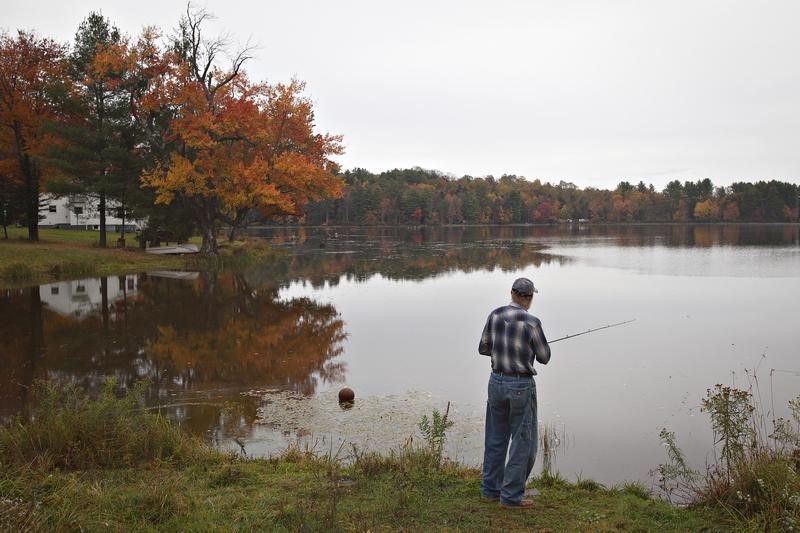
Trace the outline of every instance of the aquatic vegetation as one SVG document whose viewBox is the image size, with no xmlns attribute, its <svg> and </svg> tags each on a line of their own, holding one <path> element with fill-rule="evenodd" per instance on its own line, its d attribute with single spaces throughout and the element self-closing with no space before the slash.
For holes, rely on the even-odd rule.
<svg viewBox="0 0 800 533">
<path fill-rule="evenodd" d="M 567 440 L 565 431 L 563 426 L 559 429 L 555 423 L 540 423 L 538 430 L 538 450 L 537 461 L 541 461 L 543 474 L 552 472 L 558 452 L 563 449 Z"/>
<path fill-rule="evenodd" d="M 354 446 L 363 453 L 390 454 L 421 438 L 429 449 L 430 445 L 418 426 L 423 417 L 427 417 L 430 425 L 431 413 L 440 405 L 439 400 L 426 393 L 411 391 L 403 395 L 376 396 L 372 395 L 358 396 L 351 406 L 346 409 L 340 408 L 335 390 L 326 391 L 316 396 L 307 396 L 296 392 L 269 390 L 255 390 L 248 393 L 261 400 L 256 423 L 286 435 L 290 443 L 311 449 L 336 448 L 343 441 L 348 450 Z M 483 422 L 483 413 L 461 412 L 461 405 L 451 404 L 447 422 L 447 439 L 442 440 L 442 457 L 457 458 L 466 453 L 470 456 L 478 455 L 483 442 L 475 439 L 476 430 Z"/>
</svg>

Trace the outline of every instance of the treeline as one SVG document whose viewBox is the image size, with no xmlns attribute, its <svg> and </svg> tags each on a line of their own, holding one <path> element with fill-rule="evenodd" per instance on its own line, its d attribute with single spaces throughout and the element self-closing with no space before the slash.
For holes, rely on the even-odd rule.
<svg viewBox="0 0 800 533">
<path fill-rule="evenodd" d="M 185 237 L 198 231 L 203 239 L 202 252 L 217 253 L 217 234 L 222 228 L 237 229 L 245 225 L 254 211 L 264 216 L 300 216 L 306 202 L 340 194 L 343 185 L 337 165 L 329 158 L 342 152 L 340 137 L 315 132 L 312 102 L 303 95 L 304 85 L 299 80 L 275 84 L 250 80 L 244 68 L 254 52 L 250 47 L 231 49 L 227 37 L 208 37 L 205 32 L 209 13 L 191 7 L 166 37 L 158 28 L 147 28 L 135 38 L 122 33 L 109 19 L 93 12 L 78 26 L 73 43 L 63 44 L 32 32 L 0 33 L 0 222 L 26 224 L 30 240 L 37 240 L 42 194 L 81 195 L 97 201 L 100 225 L 100 246 L 104 246 L 107 209 L 128 218 L 146 219 L 150 235 L 162 232 Z"/>
<path fill-rule="evenodd" d="M 404 225 L 550 223 L 569 220 L 586 220 L 597 222 L 731 221 L 764 222 L 798 221 L 798 185 L 779 181 L 737 182 L 728 187 L 715 187 L 709 179 L 694 181 L 672 181 L 661 192 L 641 181 L 637 185 L 624 180 L 613 190 L 590 188 L 580 189 L 576 185 L 562 181 L 558 184 L 542 183 L 538 180 L 530 181 L 516 175 L 453 178 L 436 171 L 414 168 L 374 174 L 364 169 L 349 170 L 342 175 L 346 184 L 342 198 L 311 203 L 306 210 L 305 223 L 312 225 L 325 224 Z"/>
<path fill-rule="evenodd" d="M 88 197 L 97 203 L 101 246 L 106 246 L 106 215 L 110 209 L 122 219 L 147 221 L 140 241 L 177 240 L 200 233 L 203 253 L 217 254 L 217 235 L 224 229 L 232 240 L 239 229 L 258 222 L 297 220 L 309 224 L 417 225 L 545 223 L 583 219 L 602 222 L 693 221 L 794 221 L 798 219 L 798 186 L 777 181 L 734 184 L 727 188 L 714 187 L 710 180 L 672 182 L 661 192 L 650 185 L 622 182 L 612 191 L 527 180 L 514 175 L 454 178 L 438 172 L 415 168 L 374 174 L 360 168 L 342 173 L 332 157 L 342 153 L 341 137 L 316 132 L 312 104 L 298 80 L 274 84 L 250 80 L 244 67 L 253 54 L 250 48 L 231 49 L 225 37 L 209 38 L 204 34 L 209 13 L 189 8 L 169 35 L 150 27 L 134 38 L 124 34 L 104 16 L 93 12 L 78 26 L 73 43 L 63 44 L 30 32 L 0 33 L 0 224 L 26 224 L 30 240 L 37 240 L 43 194 Z"/>
</svg>

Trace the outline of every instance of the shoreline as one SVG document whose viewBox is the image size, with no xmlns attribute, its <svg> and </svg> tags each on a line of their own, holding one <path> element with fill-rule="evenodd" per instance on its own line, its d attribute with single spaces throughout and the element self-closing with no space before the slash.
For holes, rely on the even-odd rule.
<svg viewBox="0 0 800 533">
<path fill-rule="evenodd" d="M 503 227 L 526 227 L 539 228 L 573 226 L 593 226 L 597 227 L 624 226 L 753 226 L 757 227 L 768 226 L 795 226 L 800 227 L 800 222 L 733 222 L 711 221 L 706 222 L 692 221 L 637 222 L 574 222 L 530 223 L 486 224 L 436 224 L 400 225 L 369 225 L 357 224 L 313 225 L 291 224 L 258 225 L 250 226 L 242 231 L 266 229 L 315 229 L 356 228 L 378 229 L 393 228 L 404 229 L 457 228 Z"/>
<path fill-rule="evenodd" d="M 505 509 L 496 502 L 480 501 L 480 471 L 446 459 L 436 451 L 435 442 L 426 437 L 385 455 L 342 446 L 319 450 L 295 445 L 272 457 L 258 458 L 217 451 L 160 415 L 141 409 L 141 384 L 120 397 L 109 380 L 100 396 L 92 401 L 73 387 L 38 386 L 35 391 L 45 401 L 26 421 L 0 427 L 0 530 L 109 529 L 124 531 L 185 530 L 392 531 L 396 530 L 541 531 L 631 530 L 638 531 L 686 531 L 736 529 L 731 517 L 715 506 L 677 507 L 656 498 L 642 483 L 628 482 L 608 488 L 587 478 L 570 484 L 556 472 L 532 479 L 528 486 L 537 490 L 534 509 Z"/>
<path fill-rule="evenodd" d="M 171 255 L 149 254 L 136 247 L 116 248 L 101 248 L 97 246 L 98 232 L 86 230 L 40 229 L 40 242 L 30 242 L 24 238 L 24 228 L 16 228 L 15 233 L 9 232 L 9 240 L 0 239 L 0 289 L 22 288 L 41 284 L 74 279 L 131 274 L 154 270 L 188 270 L 215 269 L 231 264 L 236 264 L 267 256 L 273 252 L 269 246 L 243 241 L 222 244 L 220 256 L 214 258 L 203 257 L 199 254 L 183 255 Z M 192 243 L 198 238 L 191 238 Z"/>
</svg>

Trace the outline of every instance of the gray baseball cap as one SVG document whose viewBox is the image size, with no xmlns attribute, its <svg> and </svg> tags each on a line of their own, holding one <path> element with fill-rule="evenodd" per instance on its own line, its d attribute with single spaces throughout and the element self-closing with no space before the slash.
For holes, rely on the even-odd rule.
<svg viewBox="0 0 800 533">
<path fill-rule="evenodd" d="M 538 292 L 533 283 L 530 279 L 526 278 L 519 278 L 514 281 L 512 286 L 512 290 L 524 296 L 528 296 Z"/>
</svg>

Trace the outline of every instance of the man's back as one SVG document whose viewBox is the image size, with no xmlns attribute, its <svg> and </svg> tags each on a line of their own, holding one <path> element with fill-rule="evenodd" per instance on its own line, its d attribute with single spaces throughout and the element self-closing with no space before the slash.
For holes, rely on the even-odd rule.
<svg viewBox="0 0 800 533">
<path fill-rule="evenodd" d="M 537 374 L 533 367 L 534 359 L 546 365 L 550 358 L 550 350 L 543 332 L 540 320 L 514 303 L 494 309 L 488 318 L 479 343 L 479 353 L 492 357 L 492 368 L 497 371 Z"/>
</svg>

